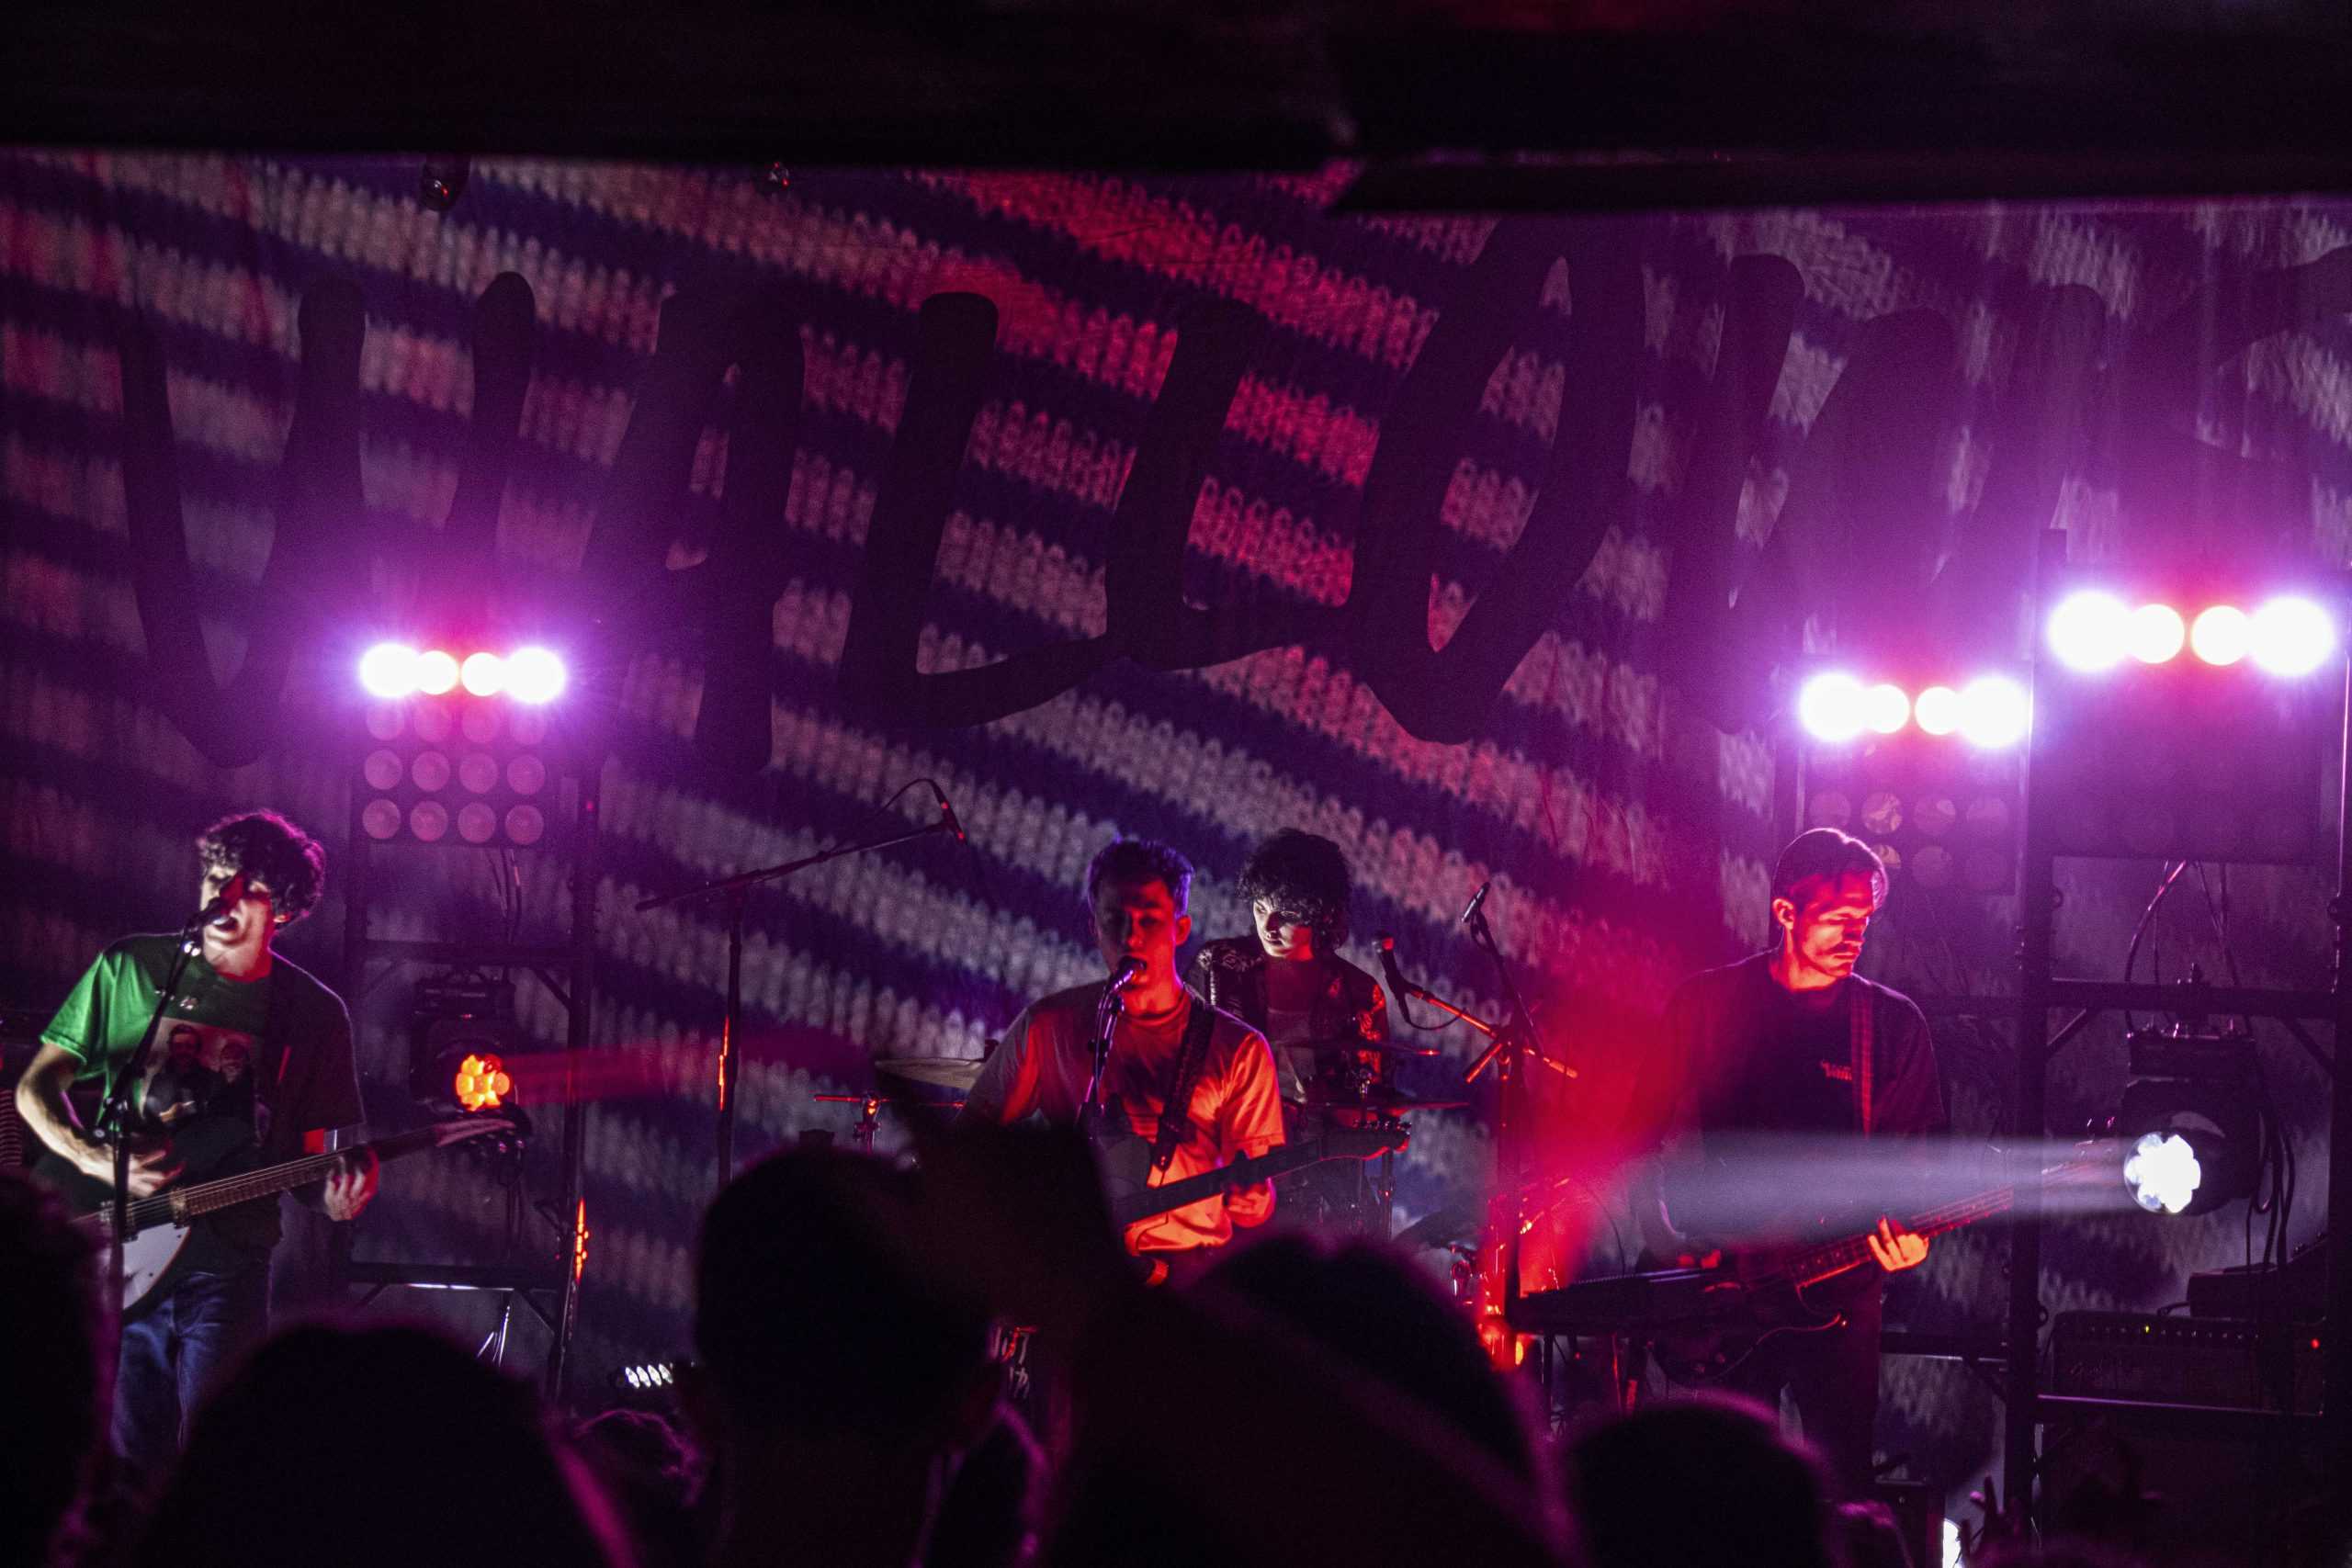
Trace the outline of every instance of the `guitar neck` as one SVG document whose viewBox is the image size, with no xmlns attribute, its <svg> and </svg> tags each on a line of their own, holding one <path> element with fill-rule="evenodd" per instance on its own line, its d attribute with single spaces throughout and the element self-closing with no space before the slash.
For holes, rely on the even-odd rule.
<svg viewBox="0 0 2352 1568">
<path fill-rule="evenodd" d="M 2015 1186 L 2007 1186 L 1983 1191 L 1914 1217 L 1905 1226 L 1910 1232 L 1928 1239 L 2007 1212 L 2014 1205 Z M 1874 1231 L 1848 1236 L 1799 1255 L 1786 1270 L 1799 1286 L 1810 1285 L 1872 1261 L 1869 1245 Z"/>
<path fill-rule="evenodd" d="M 304 1157 L 158 1193 L 129 1205 L 133 1230 L 163 1223 L 178 1223 L 322 1180 L 347 1156 L 363 1151 L 357 1148 Z M 385 1162 L 438 1145 L 447 1135 L 441 1126 L 428 1126 L 362 1145 Z"/>
<path fill-rule="evenodd" d="M 1259 1184 L 1327 1159 L 1353 1156 L 1333 1153 L 1321 1140 L 1289 1145 L 1253 1159 L 1245 1159 L 1194 1177 L 1146 1189 L 1114 1204 L 1114 1217 L 1123 1227 L 1218 1195 L 1233 1188 Z"/>
</svg>

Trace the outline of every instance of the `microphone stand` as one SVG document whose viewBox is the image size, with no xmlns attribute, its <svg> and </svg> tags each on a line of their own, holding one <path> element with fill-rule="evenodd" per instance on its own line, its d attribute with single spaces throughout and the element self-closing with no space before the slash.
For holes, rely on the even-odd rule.
<svg viewBox="0 0 2352 1568">
<path fill-rule="evenodd" d="M 729 936 L 727 992 L 719 1051 L 716 1140 L 717 1186 L 722 1190 L 731 1178 L 741 1029 L 741 976 L 745 911 L 750 890 L 760 884 L 778 880 L 820 864 L 954 829 L 944 816 L 939 821 L 849 844 L 840 845 L 778 865 L 741 873 L 681 891 L 640 899 L 633 908 L 639 914 L 723 894 L 727 900 Z"/>
<path fill-rule="evenodd" d="M 1125 1001 L 1119 983 L 1125 976 L 1115 973 L 1098 1002 L 1094 1032 L 1091 1042 L 1091 1069 L 1086 1090 L 1077 1112 L 1077 1126 L 1091 1146 L 1102 1111 L 1102 1086 L 1112 1048 L 1117 1021 L 1125 1012 Z"/>
<path fill-rule="evenodd" d="M 201 910 L 183 927 L 174 960 L 161 987 L 142 1036 L 122 1071 L 116 1075 L 94 1123 L 96 1136 L 112 1139 L 112 1193 L 108 1211 L 108 1276 L 112 1292 L 109 1299 L 119 1307 L 125 1284 L 125 1246 L 129 1223 L 127 1189 L 130 1139 L 125 1130 L 131 1088 L 143 1076 L 162 1020 L 175 997 L 188 964 L 198 952 L 209 909 Z"/>
<path fill-rule="evenodd" d="M 1465 918 L 1474 943 L 1494 962 L 1510 1015 L 1501 1024 L 1480 1017 L 1397 974 L 1396 988 L 1403 995 L 1440 1010 L 1487 1037 L 1488 1048 L 1463 1074 L 1464 1084 L 1473 1083 L 1491 1066 L 1497 1068 L 1498 1088 L 1495 1152 L 1496 1193 L 1506 1203 L 1499 1225 L 1491 1205 L 1482 1258 L 1499 1253 L 1500 1310 L 1507 1326 L 1520 1298 L 1520 1252 L 1529 1159 L 1522 1137 L 1527 1112 L 1525 1068 L 1531 1059 L 1572 1080 L 1579 1076 L 1575 1068 L 1550 1056 L 1481 908 L 1474 905 Z M 1503 1347 L 1489 1345 L 1489 1352 L 1506 1369 L 1513 1363 Z"/>
</svg>

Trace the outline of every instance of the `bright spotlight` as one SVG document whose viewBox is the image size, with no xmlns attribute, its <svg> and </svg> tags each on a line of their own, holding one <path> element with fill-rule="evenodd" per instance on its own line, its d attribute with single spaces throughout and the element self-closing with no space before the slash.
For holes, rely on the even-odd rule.
<svg viewBox="0 0 2352 1568">
<path fill-rule="evenodd" d="M 2267 601 L 2253 615 L 2249 629 L 2250 652 L 2256 664 L 2270 674 L 2297 677 L 2312 671 L 2327 660 L 2335 648 L 2335 631 L 2327 613 L 2313 601 L 2297 596 L 2283 596 Z"/>
<path fill-rule="evenodd" d="M 2202 1182 L 2202 1169 L 2191 1143 L 2177 1133 L 2150 1132 L 2141 1137 L 2123 1166 L 2123 1178 L 2136 1203 L 2148 1212 L 2181 1214 L 2192 1203 Z"/>
<path fill-rule="evenodd" d="M 1891 735 L 1900 731 L 1911 717 L 1911 703 L 1906 694 L 1899 687 L 1890 682 L 1882 682 L 1869 688 L 1862 695 L 1862 716 L 1866 728 L 1877 734 Z"/>
<path fill-rule="evenodd" d="M 2214 605 L 2199 613 L 2189 629 L 2189 645 L 2198 659 L 2211 666 L 2229 666 L 2246 657 L 2252 640 L 2249 617 L 2234 605 Z"/>
<path fill-rule="evenodd" d="M 568 682 L 568 672 L 559 655 L 545 647 L 530 646 L 514 650 L 505 660 L 506 691 L 509 696 L 519 702 L 537 705 L 550 702 L 561 694 Z"/>
<path fill-rule="evenodd" d="M 1961 694 L 1947 685 L 1934 685 L 1921 691 L 1914 705 L 1914 716 L 1920 729 L 1927 734 L 1939 737 L 1950 735 L 1960 728 L 1963 716 Z"/>
<path fill-rule="evenodd" d="M 445 650 L 435 649 L 419 654 L 416 664 L 416 686 L 419 691 L 429 695 L 443 695 L 455 689 L 459 678 L 459 666 L 455 657 Z"/>
<path fill-rule="evenodd" d="M 1842 671 L 1815 675 L 1802 688 L 1798 702 L 1798 716 L 1805 730 L 1815 739 L 1826 742 L 1839 742 L 1854 739 L 1866 725 L 1866 693 L 1858 679 Z"/>
<path fill-rule="evenodd" d="M 513 1092 L 512 1079 L 504 1069 L 502 1058 L 493 1054 L 468 1054 L 460 1062 L 453 1077 L 453 1093 L 458 1104 L 469 1112 L 499 1108 Z"/>
<path fill-rule="evenodd" d="M 2127 625 L 2127 645 L 2132 657 L 2151 666 L 2166 662 L 2178 655 L 2186 643 L 2187 630 L 2180 613 L 2168 605 L 2151 602 L 2132 612 Z"/>
<path fill-rule="evenodd" d="M 2051 615 L 2048 630 L 2051 649 L 2061 661 L 2078 671 L 2093 672 L 2110 669 L 2121 660 L 2127 651 L 2132 614 L 2113 594 L 2086 590 L 2069 596 Z"/>
<path fill-rule="evenodd" d="M 2030 724 L 2030 703 L 2026 692 L 2017 682 L 2002 676 L 1985 676 L 1970 682 L 1959 694 L 1959 729 L 1971 745 L 1986 750 L 2007 748 L 2024 739 Z"/>
<path fill-rule="evenodd" d="M 383 642 L 368 649 L 358 663 L 358 678 L 365 691 L 386 701 L 408 697 L 417 689 L 419 655 L 413 648 L 399 642 Z"/>
<path fill-rule="evenodd" d="M 461 667 L 461 681 L 466 690 L 474 696 L 488 697 L 495 695 L 504 687 L 506 672 L 503 660 L 495 653 L 478 651 L 467 657 Z"/>
</svg>

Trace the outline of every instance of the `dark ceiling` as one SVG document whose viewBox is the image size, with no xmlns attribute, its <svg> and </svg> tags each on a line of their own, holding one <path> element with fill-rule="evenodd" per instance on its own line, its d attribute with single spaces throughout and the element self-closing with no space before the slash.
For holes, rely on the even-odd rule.
<svg viewBox="0 0 2352 1568">
<path fill-rule="evenodd" d="M 1876 198 L 2254 193 L 2352 186 L 2352 6 L 2283 4 L 1858 5 L 1592 0 L 1577 3 L 1163 5 L 1134 0 L 1046 5 L 1004 0 L 772 8 L 729 0 L 662 8 L 595 0 L 351 8 L 279 1 L 95 6 L 30 0 L 16 9 L 0 70 L 0 141 L 353 152 L 413 149 L 849 164 L 1242 168 L 1363 159 L 1365 205 L 1576 209 Z"/>
</svg>

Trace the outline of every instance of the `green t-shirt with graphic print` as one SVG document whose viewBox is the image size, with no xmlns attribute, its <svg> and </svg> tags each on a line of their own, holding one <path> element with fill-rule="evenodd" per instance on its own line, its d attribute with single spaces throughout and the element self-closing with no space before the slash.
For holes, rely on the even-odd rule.
<svg viewBox="0 0 2352 1568">
<path fill-rule="evenodd" d="M 350 1127 L 363 1119 L 347 1012 L 332 990 L 281 955 L 274 954 L 270 974 L 257 981 L 238 981 L 219 975 L 199 953 L 189 960 L 131 1101 L 131 1127 L 169 1134 L 184 1183 L 299 1156 L 308 1132 Z M 103 1096 L 134 1053 L 175 954 L 176 936 L 128 937 L 107 949 L 83 975 L 40 1037 L 80 1062 L 76 1083 L 96 1082 Z M 257 1265 L 277 1242 L 280 1229 L 277 1201 L 264 1198 L 198 1220 L 183 1258 L 188 1269 L 222 1272 Z"/>
</svg>

